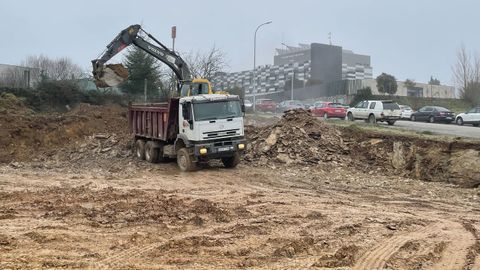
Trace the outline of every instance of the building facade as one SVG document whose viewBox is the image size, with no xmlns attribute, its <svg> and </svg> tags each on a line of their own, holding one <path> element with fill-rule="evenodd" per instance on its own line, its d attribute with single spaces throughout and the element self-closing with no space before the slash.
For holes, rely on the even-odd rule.
<svg viewBox="0 0 480 270">
<path fill-rule="evenodd" d="M 288 46 L 284 49 L 276 49 L 276 53 L 273 65 L 260 66 L 253 70 L 229 73 L 219 73 L 213 80 L 214 88 L 226 90 L 236 87 L 244 89 L 247 97 L 254 94 L 259 95 L 268 95 L 286 91 L 291 89 L 292 77 L 295 84 L 294 89 L 302 85 L 305 90 L 307 85 L 310 91 L 318 91 L 319 96 L 324 93 L 327 85 L 335 81 L 365 79 L 372 78 L 372 69 L 370 65 L 370 56 L 356 54 L 339 46 L 316 43 L 310 44 L 301 44 L 297 47 L 292 47 Z M 319 87 L 310 87 L 316 85 Z"/>
<path fill-rule="evenodd" d="M 32 68 L 5 64 L 0 64 L 0 86 L 9 87 L 32 87 L 37 82 L 39 78 L 34 74 L 38 74 L 37 70 Z"/>
</svg>

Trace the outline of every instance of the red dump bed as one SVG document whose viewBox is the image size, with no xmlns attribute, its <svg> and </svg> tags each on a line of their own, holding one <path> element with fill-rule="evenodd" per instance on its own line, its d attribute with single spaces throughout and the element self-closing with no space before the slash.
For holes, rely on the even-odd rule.
<svg viewBox="0 0 480 270">
<path fill-rule="evenodd" d="M 178 114 L 179 98 L 171 98 L 168 102 L 162 103 L 140 104 L 130 104 L 128 110 L 128 120 L 130 132 L 136 137 L 153 138 L 165 141 L 174 140 L 178 132 Z"/>
</svg>

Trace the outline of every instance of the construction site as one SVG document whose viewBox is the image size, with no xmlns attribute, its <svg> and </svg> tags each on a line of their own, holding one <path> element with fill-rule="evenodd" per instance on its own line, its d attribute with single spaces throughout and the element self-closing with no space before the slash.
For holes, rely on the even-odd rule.
<svg viewBox="0 0 480 270">
<path fill-rule="evenodd" d="M 172 159 L 158 164 L 147 163 L 134 157 L 132 139 L 126 127 L 127 109 L 116 105 L 100 106 L 81 104 L 67 113 L 41 114 L 31 111 L 15 98 L 3 96 L 1 100 L 0 131 L 0 188 L 0 269 L 70 268 L 91 269 L 331 269 L 480 269 L 480 221 L 478 216 L 480 161 L 479 157 L 480 143 L 457 139 L 449 141 L 429 139 L 421 136 L 391 135 L 366 131 L 354 126 L 340 127 L 318 120 L 303 110 L 288 111 L 282 118 L 262 119 L 246 116 L 247 148 L 241 164 L 235 169 L 224 168 L 222 164 L 214 161 L 204 164 L 194 172 L 181 172 Z"/>
<path fill-rule="evenodd" d="M 452 40 L 466 40 L 460 29 L 472 34 L 469 12 L 480 9 L 471 3 L 406 3 L 402 1 L 342 1 L 298 1 L 292 5 L 275 1 L 182 2 L 166 4 L 140 0 L 129 5 L 89 0 L 80 2 L 49 1 L 0 4 L 0 22 L 7 27 L 8 42 L 3 43 L 0 67 L 0 269 L 225 269 L 480 270 L 480 54 L 462 44 L 456 54 L 449 52 Z M 416 82 L 412 75 L 430 79 L 429 83 Z M 257 54 L 257 31 L 262 27 Z M 360 54 L 337 44 L 341 41 L 347 48 L 354 47 Z M 444 79 L 453 76 L 454 86 Z"/>
</svg>

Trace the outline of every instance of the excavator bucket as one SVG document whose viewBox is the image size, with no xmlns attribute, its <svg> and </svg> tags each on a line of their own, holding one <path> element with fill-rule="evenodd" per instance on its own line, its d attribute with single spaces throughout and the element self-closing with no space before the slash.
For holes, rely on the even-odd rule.
<svg viewBox="0 0 480 270">
<path fill-rule="evenodd" d="M 112 87 L 117 86 L 124 82 L 128 79 L 128 70 L 121 64 L 109 64 L 98 68 L 94 73 L 95 82 L 96 86 L 101 88 Z"/>
</svg>

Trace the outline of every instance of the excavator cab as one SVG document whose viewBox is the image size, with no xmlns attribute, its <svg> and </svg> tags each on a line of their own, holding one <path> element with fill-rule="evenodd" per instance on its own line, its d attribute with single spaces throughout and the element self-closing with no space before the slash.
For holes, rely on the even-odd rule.
<svg viewBox="0 0 480 270">
<path fill-rule="evenodd" d="M 180 93 L 182 97 L 187 96 L 192 96 L 206 94 L 213 94 L 211 83 L 206 79 L 195 79 L 189 82 L 184 82 L 181 88 L 181 93 Z"/>
</svg>

